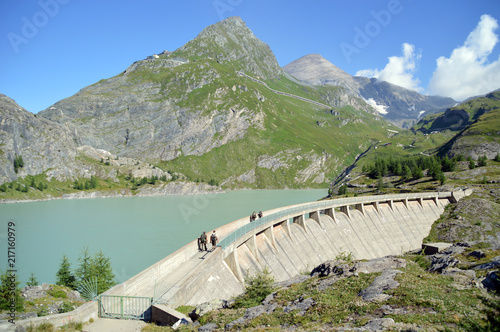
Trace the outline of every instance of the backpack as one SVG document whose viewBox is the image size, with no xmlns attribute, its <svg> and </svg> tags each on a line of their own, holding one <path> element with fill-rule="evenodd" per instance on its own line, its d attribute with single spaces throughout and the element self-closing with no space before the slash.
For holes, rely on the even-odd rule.
<svg viewBox="0 0 500 332">
<path fill-rule="evenodd" d="M 211 236 L 211 241 L 214 242 L 217 240 L 217 237 L 213 232 Z"/>
<path fill-rule="evenodd" d="M 200 242 L 202 243 L 206 243 L 206 234 L 202 234 L 200 238 Z"/>
</svg>

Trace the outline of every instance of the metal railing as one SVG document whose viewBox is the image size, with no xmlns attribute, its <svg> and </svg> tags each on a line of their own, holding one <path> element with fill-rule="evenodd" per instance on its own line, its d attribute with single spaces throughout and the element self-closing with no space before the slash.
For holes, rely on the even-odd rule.
<svg viewBox="0 0 500 332">
<path fill-rule="evenodd" d="M 223 249 L 225 249 L 239 238 L 259 227 L 268 223 L 283 221 L 296 215 L 319 210 L 329 208 L 334 208 L 347 205 L 351 205 L 363 203 L 368 204 L 376 202 L 382 202 L 392 200 L 396 200 L 426 198 L 436 197 L 441 198 L 451 197 L 451 192 L 432 192 L 430 193 L 413 193 L 405 194 L 385 195 L 344 198 L 337 199 L 318 202 L 306 203 L 294 206 L 262 217 L 246 224 L 228 235 L 221 240 L 218 245 Z"/>
<path fill-rule="evenodd" d="M 99 295 L 99 317 L 125 319 L 133 319 L 149 321 L 151 318 L 151 307 L 153 303 L 153 299 L 149 297 L 135 297 L 129 296 L 107 295 Z"/>
</svg>

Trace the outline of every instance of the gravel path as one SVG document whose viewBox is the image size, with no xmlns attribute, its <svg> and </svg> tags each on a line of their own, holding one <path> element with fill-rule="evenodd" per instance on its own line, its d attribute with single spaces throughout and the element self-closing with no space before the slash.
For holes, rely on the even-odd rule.
<svg viewBox="0 0 500 332">
<path fill-rule="evenodd" d="M 82 331 L 87 332 L 132 332 L 139 331 L 147 324 L 143 321 L 137 320 L 123 320 L 103 318 L 98 318 L 92 323 L 83 327 Z"/>
</svg>

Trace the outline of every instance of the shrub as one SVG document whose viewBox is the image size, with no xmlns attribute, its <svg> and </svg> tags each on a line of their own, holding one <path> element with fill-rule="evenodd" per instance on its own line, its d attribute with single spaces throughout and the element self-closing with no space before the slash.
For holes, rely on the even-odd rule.
<svg viewBox="0 0 500 332">
<path fill-rule="evenodd" d="M 63 313 L 72 311 L 74 308 L 71 304 L 67 302 L 64 302 L 59 306 L 58 311 L 59 313 Z"/>
<path fill-rule="evenodd" d="M 47 292 L 47 293 L 55 298 L 67 298 L 67 295 L 65 291 L 59 288 L 54 288 L 48 291 Z"/>
<path fill-rule="evenodd" d="M 252 276 L 248 275 L 245 279 L 245 293 L 239 296 L 235 299 L 234 308 L 241 308 L 243 307 L 247 308 L 259 305 L 265 299 L 267 295 L 271 294 L 274 290 L 273 283 L 274 285 L 274 279 L 269 271 L 265 268 L 264 270 L 259 272 Z"/>
<path fill-rule="evenodd" d="M 487 166 L 487 158 L 485 155 L 481 157 L 479 157 L 478 162 L 478 166 L 481 167 Z"/>
</svg>

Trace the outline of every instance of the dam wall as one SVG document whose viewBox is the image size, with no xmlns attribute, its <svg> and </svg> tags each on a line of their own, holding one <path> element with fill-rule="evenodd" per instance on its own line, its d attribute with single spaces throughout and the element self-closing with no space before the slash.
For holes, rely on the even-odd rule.
<svg viewBox="0 0 500 332">
<path fill-rule="evenodd" d="M 391 255 L 400 255 L 407 251 L 420 248 L 423 240 L 428 234 L 434 221 L 439 218 L 447 204 L 458 201 L 466 193 L 448 193 L 437 193 L 379 196 L 334 200 L 322 206 L 301 205 L 280 209 L 286 212 L 280 217 L 257 226 L 242 235 L 231 240 L 231 244 L 221 243 L 219 269 L 211 269 L 206 283 L 200 284 L 194 296 L 187 295 L 180 301 L 189 305 L 194 305 L 217 298 L 226 298 L 232 290 L 235 295 L 241 293 L 245 278 L 266 268 L 272 274 L 276 281 L 283 281 L 310 270 L 324 262 L 346 254 L 355 259 L 371 259 Z"/>
<path fill-rule="evenodd" d="M 153 298 L 153 304 L 164 304 L 173 308 L 183 305 L 196 305 L 216 299 L 228 299 L 242 293 L 246 277 L 266 268 L 277 281 L 283 281 L 310 270 L 325 261 L 349 254 L 353 259 L 370 259 L 391 255 L 400 255 L 407 251 L 421 248 L 422 240 L 428 235 L 432 225 L 439 217 L 450 202 L 454 203 L 473 191 L 467 190 L 455 192 L 440 192 L 369 196 L 336 199 L 300 204 L 264 211 L 264 217 L 250 223 L 248 216 L 217 228 L 220 242 L 212 252 L 199 252 L 196 239 L 124 282 L 106 291 L 103 295 L 114 295 Z M 94 317 L 98 314 L 96 302 L 90 302 L 70 313 L 43 317 L 44 321 L 56 323 L 76 319 Z M 31 320 L 26 320 L 20 324 L 28 326 Z"/>
</svg>

